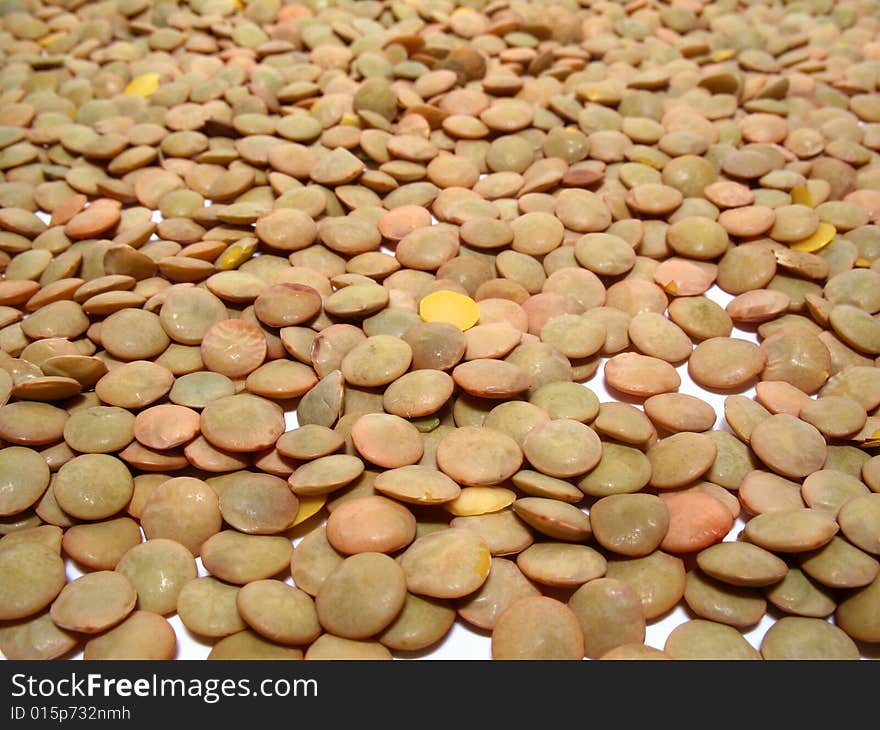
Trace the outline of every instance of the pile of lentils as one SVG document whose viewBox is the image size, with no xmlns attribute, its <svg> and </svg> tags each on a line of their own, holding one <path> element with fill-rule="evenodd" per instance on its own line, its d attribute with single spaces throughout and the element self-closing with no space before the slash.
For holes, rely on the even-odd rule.
<svg viewBox="0 0 880 730">
<path fill-rule="evenodd" d="M 875 0 L 631 0 L 0 0 L 0 650 L 6 658 L 171 659 L 193 640 L 209 659 L 429 658 L 455 632 L 469 632 L 496 659 L 859 659 L 880 640 L 880 4 Z M 646 643 L 650 628 L 678 612 L 684 617 L 660 646 Z"/>
</svg>

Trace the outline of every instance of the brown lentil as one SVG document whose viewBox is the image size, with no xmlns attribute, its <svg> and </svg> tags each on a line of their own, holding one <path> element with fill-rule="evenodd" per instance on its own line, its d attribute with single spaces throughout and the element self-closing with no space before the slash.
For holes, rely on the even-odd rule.
<svg viewBox="0 0 880 730">
<path fill-rule="evenodd" d="M 873 4 L 767 4 L 741 12 L 727 4 L 579 4 L 371 3 L 200 2 L 181 10 L 130 0 L 96 15 L 92 3 L 11 3 L 0 42 L 5 77 L 0 123 L 0 525 L 10 589 L 0 647 L 8 658 L 55 658 L 77 648 L 76 631 L 107 630 L 82 648 L 85 658 L 170 658 L 189 655 L 164 616 L 178 607 L 185 627 L 218 641 L 209 658 L 380 658 L 441 647 L 457 615 L 492 634 L 494 656 L 758 658 L 737 630 L 764 616 L 763 597 L 792 618 L 773 617 L 760 648 L 765 657 L 855 656 L 851 641 L 877 642 L 874 492 L 878 491 L 880 304 L 876 155 L 880 147 Z M 345 569 L 332 597 L 311 605 L 331 576 L 366 553 L 379 565 L 348 576 L 383 582 L 387 605 L 351 603 Z M 644 645 L 646 625 L 682 600 L 700 619 L 680 624 L 660 649 Z M 130 613 L 130 591 L 77 578 L 62 590 L 67 559 L 100 575 L 130 573 L 142 609 Z M 277 581 L 300 537 L 292 572 L 296 589 Z M 553 591 L 588 579 L 567 607 Z M 737 520 L 749 541 L 723 542 Z M 687 580 L 680 554 L 697 552 Z M 195 579 L 194 559 L 201 554 L 208 576 Z M 270 607 L 294 607 L 287 621 Z"/>
</svg>

